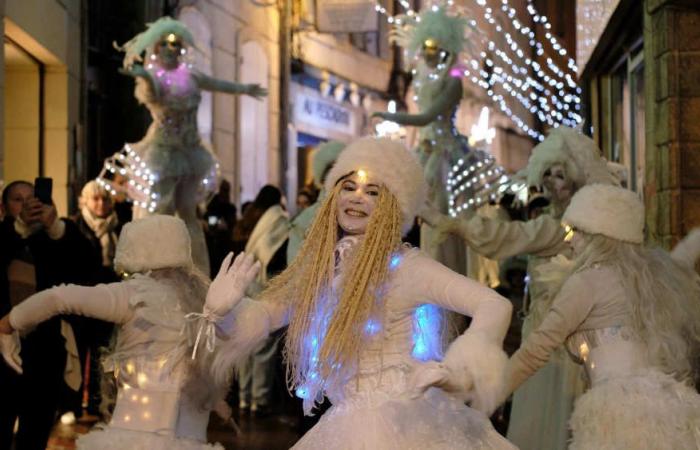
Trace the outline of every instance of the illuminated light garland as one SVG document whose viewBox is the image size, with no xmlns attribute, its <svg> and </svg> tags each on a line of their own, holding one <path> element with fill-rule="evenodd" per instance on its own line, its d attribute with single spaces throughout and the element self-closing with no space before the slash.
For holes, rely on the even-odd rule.
<svg viewBox="0 0 700 450">
<path fill-rule="evenodd" d="M 496 96 L 491 88 L 496 82 L 502 85 L 510 95 L 516 99 L 529 111 L 537 116 L 539 120 L 551 126 L 565 125 L 575 126 L 583 119 L 578 113 L 581 101 L 577 94 L 581 92 L 572 77 L 557 66 L 551 58 L 547 58 L 547 68 L 561 80 L 558 80 L 546 74 L 539 63 L 526 56 L 509 32 L 504 32 L 510 49 L 545 81 L 545 86 L 527 75 L 528 69 L 517 65 L 504 51 L 497 49 L 494 41 L 489 41 L 489 49 L 513 69 L 514 73 L 504 77 L 490 75 L 484 71 L 480 71 L 479 75 L 486 80 L 480 80 L 475 76 L 469 77 L 469 71 L 465 69 L 465 75 L 473 82 L 486 90 L 489 95 L 504 113 L 513 119 L 513 113 L 506 105 L 502 104 L 503 96 Z M 544 53 L 542 44 L 534 40 L 536 34 L 528 27 L 523 27 L 517 19 L 515 10 L 508 6 L 508 0 L 501 0 L 503 10 L 511 20 L 514 28 L 530 38 L 530 44 L 536 48 L 538 56 Z M 492 16 L 493 9 L 486 7 L 486 0 L 475 0 L 477 4 L 485 8 L 484 18 L 500 32 L 504 31 Z M 518 117 L 514 122 L 532 137 L 540 133 L 532 132 L 527 126 L 523 127 L 524 121 Z M 486 58 L 486 64 L 493 68 L 495 75 L 500 75 L 506 71 Z M 417 15 L 406 1 L 399 2 L 407 11 L 408 16 Z M 530 86 L 545 95 L 526 94 Z M 387 16 L 386 9 L 377 3 L 376 10 Z M 548 25 L 546 17 L 538 15 L 536 21 Z M 476 70 L 479 66 L 479 61 L 472 60 L 468 63 Z M 388 16 L 389 23 L 401 23 L 401 21 Z M 575 90 L 576 94 L 563 91 L 567 87 Z M 527 79 L 523 81 L 516 74 L 526 75 Z M 526 95 L 516 92 L 511 85 L 512 84 Z M 556 41 L 548 31 L 547 38 Z M 556 93 L 549 90 L 548 86 L 557 89 Z M 439 5 L 434 4 L 431 9 L 439 9 Z M 555 50 L 560 50 L 560 44 L 556 43 Z M 535 8 L 530 5 L 529 12 Z M 538 102 L 533 105 L 530 100 Z M 448 5 L 454 4 L 451 0 Z M 432 74 L 435 78 L 438 74 Z"/>
<path fill-rule="evenodd" d="M 532 17 L 535 23 L 542 23 L 546 30 L 551 29 L 551 25 L 548 21 L 547 17 L 538 13 L 533 3 L 533 0 L 527 0 L 528 4 L 526 8 L 528 12 Z M 545 36 L 552 46 L 554 50 L 558 52 L 562 56 L 566 56 L 569 54 L 566 50 L 558 41 L 554 35 L 549 32 L 547 32 Z M 576 62 L 573 58 L 569 57 L 567 67 L 569 69 L 575 74 L 579 71 Z M 502 2 L 507 2 L 507 0 L 502 0 Z"/>
<path fill-rule="evenodd" d="M 509 32 L 503 30 L 501 26 L 497 24 L 492 14 L 492 9 L 486 6 L 484 14 L 484 18 L 491 24 L 496 26 L 497 31 L 502 32 L 506 39 L 508 48 L 512 51 L 522 60 L 528 65 L 534 69 L 538 76 L 544 79 L 546 85 L 552 86 L 560 90 L 560 96 L 564 97 L 565 93 L 561 91 L 567 83 L 571 88 L 575 88 L 576 84 L 571 77 L 567 78 L 562 70 L 558 68 L 551 58 L 547 58 L 548 66 L 553 73 L 561 76 L 562 80 L 558 81 L 546 74 L 539 63 L 525 56 L 525 54 L 518 44 Z M 536 46 L 538 57 L 545 53 L 541 43 L 534 41 L 534 32 L 529 31 L 531 39 L 530 44 Z M 524 74 L 528 73 L 527 69 L 522 68 L 514 69 L 515 73 L 519 72 Z M 513 20 L 513 25 L 516 29 L 520 26 L 518 20 Z M 560 110 L 564 109 L 563 105 L 559 107 L 560 102 L 555 99 L 555 103 Z M 578 96 L 572 95 L 572 101 L 574 97 L 578 99 Z M 510 8 L 511 13 L 515 9 Z M 505 53 L 501 51 L 501 57 Z M 501 1 L 506 2 L 506 0 Z"/>
<path fill-rule="evenodd" d="M 455 217 L 460 213 L 472 208 L 477 208 L 497 199 L 500 194 L 513 183 L 504 172 L 503 168 L 497 165 L 496 160 L 489 154 L 484 160 L 475 161 L 462 158 L 449 170 L 447 180 L 448 202 L 448 212 L 451 217 Z"/>
<path fill-rule="evenodd" d="M 119 191 L 124 192 L 129 198 L 133 200 L 135 205 L 145 209 L 152 213 L 156 210 L 159 197 L 157 193 L 153 192 L 153 187 L 157 179 L 157 175 L 153 173 L 139 155 L 132 149 L 130 145 L 126 144 L 121 151 L 106 159 L 102 170 L 96 179 L 97 183 L 113 195 L 117 195 Z M 124 181 L 123 185 L 117 181 L 120 176 Z"/>
</svg>

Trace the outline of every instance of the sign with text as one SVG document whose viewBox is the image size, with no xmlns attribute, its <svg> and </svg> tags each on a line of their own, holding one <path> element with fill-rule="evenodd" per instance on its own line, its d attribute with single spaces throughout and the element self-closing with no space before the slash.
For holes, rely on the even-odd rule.
<svg viewBox="0 0 700 450">
<path fill-rule="evenodd" d="M 303 88 L 295 90 L 293 110 L 295 127 L 305 132 L 319 137 L 326 138 L 352 137 L 358 135 L 358 114 L 354 109 L 337 102 L 332 98 L 325 98 L 308 89 Z"/>
<path fill-rule="evenodd" d="M 316 25 L 319 32 L 328 33 L 340 33 L 373 32 L 378 30 L 378 19 L 374 1 L 362 0 L 316 0 Z"/>
</svg>

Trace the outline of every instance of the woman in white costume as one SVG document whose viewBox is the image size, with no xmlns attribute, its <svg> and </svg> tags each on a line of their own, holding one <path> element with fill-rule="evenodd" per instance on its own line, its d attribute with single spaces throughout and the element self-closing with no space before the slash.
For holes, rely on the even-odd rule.
<svg viewBox="0 0 700 450">
<path fill-rule="evenodd" d="M 190 357 L 196 337 L 187 331 L 188 314 L 196 315 L 201 311 L 209 281 L 193 268 L 188 230 L 180 219 L 169 216 L 156 215 L 125 225 L 117 245 L 115 263 L 117 270 L 134 274 L 126 281 L 89 287 L 65 285 L 40 292 L 27 299 L 0 320 L 0 333 L 28 333 L 36 325 L 53 316 L 61 314 L 78 314 L 116 323 L 119 328 L 115 348 L 105 361 L 105 372 L 112 371 L 118 382 L 118 391 L 114 413 L 109 425 L 94 430 L 77 440 L 77 449 L 124 450 L 189 450 L 222 449 L 220 445 L 206 445 L 206 431 L 211 407 L 223 392 L 216 387 L 209 370 L 211 354 L 203 352 L 205 356 L 193 361 Z M 239 256 L 235 265 L 244 267 L 237 271 L 238 278 L 230 280 L 227 292 L 238 289 L 242 292 L 256 274 L 258 266 L 252 264 L 252 258 Z"/>
<path fill-rule="evenodd" d="M 289 323 L 285 352 L 290 386 L 303 400 L 307 415 L 326 395 L 334 405 L 293 448 L 298 449 L 509 449 L 515 448 L 495 431 L 483 412 L 493 411 L 502 388 L 504 356 L 501 346 L 510 318 L 511 304 L 493 291 L 455 273 L 418 251 L 401 244 L 401 234 L 409 229 L 426 193 L 421 165 L 401 144 L 385 139 L 363 138 L 347 146 L 325 180 L 326 195 L 299 253 L 287 270 L 270 282 L 257 301 L 239 298 L 210 296 L 204 311 L 210 317 L 225 317 L 217 326 L 229 336 L 215 356 L 214 368 L 217 379 L 226 378 L 231 368 L 243 359 L 257 343 L 273 331 Z M 440 308 L 472 316 L 472 326 L 452 344 L 442 358 Z M 470 398 L 472 408 L 463 403 Z"/>
<path fill-rule="evenodd" d="M 564 126 L 551 130 L 545 141 L 534 148 L 526 169 L 529 185 L 543 188 L 551 203 L 547 212 L 534 219 L 526 221 L 506 221 L 484 217 L 478 215 L 467 219 L 431 215 L 424 218 L 444 232 L 458 235 L 476 252 L 491 259 L 499 260 L 522 254 L 528 255 L 528 285 L 529 303 L 525 303 L 524 311 L 523 338 L 539 324 L 552 299 L 551 288 L 539 274 L 536 268 L 558 254 L 570 255 L 570 250 L 564 241 L 564 232 L 560 225 L 561 216 L 577 190 L 590 183 L 617 184 L 593 140 L 572 129 Z M 585 385 L 581 369 L 569 359 L 562 347 L 554 354 L 547 365 L 515 392 L 507 436 L 509 440 L 523 450 L 562 450 L 570 436 L 567 424 L 576 398 L 582 393 Z"/>
<path fill-rule="evenodd" d="M 564 344 L 577 361 L 584 366 L 591 388 L 577 400 L 570 422 L 573 437 L 569 448 L 573 450 L 687 450 L 700 448 L 700 398 L 693 386 L 700 346 L 700 280 L 690 265 L 674 260 L 666 251 L 644 248 L 643 243 L 644 209 L 636 194 L 622 188 L 600 185 L 591 185 L 583 188 L 574 196 L 562 219 L 569 232 L 568 238 L 576 256 L 551 307 L 538 327 L 528 337 L 509 362 L 509 391 L 513 390 L 545 364 L 554 350 Z"/>
</svg>

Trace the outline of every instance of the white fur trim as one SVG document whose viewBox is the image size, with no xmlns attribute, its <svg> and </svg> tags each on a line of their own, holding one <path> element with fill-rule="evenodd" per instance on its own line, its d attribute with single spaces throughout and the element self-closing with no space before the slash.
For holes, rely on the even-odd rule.
<svg viewBox="0 0 700 450">
<path fill-rule="evenodd" d="M 694 268 L 696 262 L 700 256 L 700 226 L 699 228 L 695 228 L 681 241 L 674 247 L 671 256 L 674 260 Z"/>
<path fill-rule="evenodd" d="M 323 176 L 326 171 L 336 160 L 344 148 L 346 144 L 338 141 L 330 141 L 322 144 L 314 151 L 312 166 L 314 181 L 317 187 L 322 188 L 324 183 Z"/>
<path fill-rule="evenodd" d="M 422 168 L 416 157 L 400 143 L 384 138 L 365 137 L 355 141 L 346 147 L 336 161 L 325 181 L 325 186 L 327 193 L 331 191 L 336 183 L 343 177 L 361 169 L 366 171 L 370 177 L 382 183 L 397 198 L 403 217 L 403 229 L 406 233 L 412 226 L 414 218 L 426 199 L 427 189 Z"/>
<path fill-rule="evenodd" d="M 566 174 L 578 187 L 592 183 L 599 183 L 619 185 L 619 181 L 615 175 L 611 173 L 596 144 L 593 140 L 574 129 L 567 127 L 561 126 L 550 131 L 546 139 L 534 148 L 527 165 L 527 173 L 528 183 L 532 186 L 542 186 L 544 173 L 555 164 L 562 164 L 565 168 Z"/>
<path fill-rule="evenodd" d="M 243 360 L 253 353 L 256 349 L 269 335 L 271 326 L 270 316 L 262 302 L 244 298 L 218 326 L 223 332 L 229 335 L 228 339 L 223 341 L 217 350 L 211 370 L 218 386 L 229 381 L 233 368 L 241 364 Z"/>
<path fill-rule="evenodd" d="M 573 437 L 569 450 L 606 450 L 639 449 L 670 450 L 700 448 L 700 397 L 694 388 L 677 381 L 670 376 L 654 369 L 646 369 L 639 372 L 611 378 L 594 385 L 576 401 L 570 422 Z"/>
<path fill-rule="evenodd" d="M 601 234 L 617 240 L 639 244 L 644 241 L 644 207 L 637 194 L 629 190 L 613 186 L 598 184 L 584 186 L 573 197 L 569 206 L 563 215 L 562 222 L 572 226 L 590 234 Z"/>
<path fill-rule="evenodd" d="M 191 246 L 190 237 L 185 223 L 180 219 L 173 216 L 163 215 L 153 215 L 127 224 L 123 227 L 118 240 L 114 262 L 116 270 L 131 273 L 139 273 L 161 268 L 192 267 Z"/>
<path fill-rule="evenodd" d="M 471 399 L 471 407 L 490 415 L 503 399 L 506 386 L 506 369 L 508 358 L 502 348 L 482 333 L 468 331 L 456 339 L 450 346 L 444 358 L 443 363 L 449 370 L 453 378 L 448 384 L 460 388 L 465 398 Z"/>
</svg>

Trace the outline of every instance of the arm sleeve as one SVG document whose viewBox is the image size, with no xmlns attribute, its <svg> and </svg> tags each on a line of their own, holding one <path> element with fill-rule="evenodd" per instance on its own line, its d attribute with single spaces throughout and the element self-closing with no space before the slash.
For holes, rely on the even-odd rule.
<svg viewBox="0 0 700 450">
<path fill-rule="evenodd" d="M 510 322 L 512 311 L 511 303 L 492 290 L 472 280 L 457 274 L 436 262 L 425 258 L 425 267 L 421 267 L 421 272 L 428 286 L 428 297 L 443 308 L 471 316 L 472 320 L 470 326 L 464 334 L 456 339 L 447 350 L 443 362 L 449 373 L 451 389 L 471 400 L 472 407 L 489 414 L 496 408 L 504 390 L 505 370 L 508 359 L 501 346 Z"/>
<path fill-rule="evenodd" d="M 500 344 L 504 338 L 510 322 L 512 306 L 509 301 L 491 289 L 473 280 L 458 274 L 441 264 L 421 254 L 420 259 L 420 270 L 422 282 L 425 286 L 424 296 L 440 307 L 468 316 L 472 318 L 470 330 L 481 333 L 493 341 Z"/>
<path fill-rule="evenodd" d="M 553 218 L 549 215 L 545 214 L 533 220 L 525 221 L 505 221 L 477 216 L 464 220 L 445 218 L 437 227 L 443 231 L 456 234 L 466 241 L 469 246 L 477 252 L 491 259 L 502 259 L 522 254 L 527 254 L 544 257 L 553 256 L 565 250 L 567 246 L 564 241 L 565 233 L 558 220 Z"/>
<path fill-rule="evenodd" d="M 458 79 L 450 78 L 446 89 L 442 91 L 438 97 L 432 102 L 428 108 L 416 114 L 402 113 L 385 113 L 382 115 L 387 120 L 396 122 L 403 125 L 416 126 L 426 126 L 435 120 L 439 114 L 448 111 L 450 107 L 455 101 L 455 99 L 461 99 L 462 95 L 462 91 L 461 83 Z"/>
<path fill-rule="evenodd" d="M 123 324 L 129 320 L 133 314 L 129 306 L 129 287 L 122 283 L 113 283 L 89 287 L 73 285 L 65 285 L 45 290 L 30 297 L 10 311 L 10 322 L 13 328 L 21 332 L 25 332 L 49 318 L 62 314 L 76 314 L 103 320 L 119 324 Z"/>
<path fill-rule="evenodd" d="M 592 311 L 595 297 L 591 291 L 594 284 L 586 281 L 585 272 L 581 272 L 570 277 L 565 283 L 539 327 L 528 336 L 519 349 L 512 357 L 509 363 L 508 374 L 508 393 L 512 392 L 540 368 L 546 364 L 554 350 L 564 343 L 567 337 L 571 335 L 586 319 Z"/>
<path fill-rule="evenodd" d="M 237 366 L 246 358 L 274 331 L 288 324 L 288 305 L 269 301 L 258 301 L 247 298 L 243 298 L 239 304 L 228 314 L 224 317 L 218 325 L 219 331 L 226 336 L 215 356 L 212 366 L 212 371 L 217 382 L 224 383 L 230 375 L 232 368 Z"/>
</svg>

